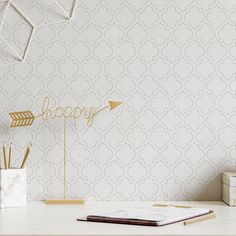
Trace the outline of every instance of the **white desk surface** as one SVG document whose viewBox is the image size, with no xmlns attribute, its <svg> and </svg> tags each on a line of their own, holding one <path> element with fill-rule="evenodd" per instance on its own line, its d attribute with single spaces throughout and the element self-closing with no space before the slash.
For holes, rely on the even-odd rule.
<svg viewBox="0 0 236 236">
<path fill-rule="evenodd" d="M 0 209 L 0 236 L 14 235 L 31 236 L 51 235 L 59 236 L 63 235 L 68 236 L 72 235 L 85 236 L 99 235 L 100 236 L 126 236 L 130 235 L 141 236 L 157 235 L 162 236 L 166 235 L 170 236 L 185 235 L 191 236 L 202 235 L 206 236 L 209 235 L 226 236 L 231 235 L 236 235 L 236 208 L 230 207 L 221 202 L 169 202 L 169 204 L 190 205 L 209 208 L 214 210 L 217 214 L 217 218 L 184 226 L 183 223 L 178 223 L 161 227 L 151 227 L 126 225 L 84 222 L 79 222 L 75 219 L 88 213 L 93 213 L 97 210 L 103 210 L 114 209 L 114 207 L 137 206 L 151 206 L 154 202 L 86 202 L 85 205 L 46 205 L 41 202 L 29 202 L 26 207 Z"/>
</svg>

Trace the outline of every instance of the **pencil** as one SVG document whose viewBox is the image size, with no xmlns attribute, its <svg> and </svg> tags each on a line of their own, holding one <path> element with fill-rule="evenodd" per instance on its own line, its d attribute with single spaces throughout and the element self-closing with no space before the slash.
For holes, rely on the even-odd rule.
<svg viewBox="0 0 236 236">
<path fill-rule="evenodd" d="M 6 170 L 7 168 L 7 164 L 6 151 L 6 147 L 4 143 L 3 145 L 3 150 L 4 162 L 4 166 Z"/>
<path fill-rule="evenodd" d="M 23 161 L 20 168 L 24 168 L 26 161 L 28 157 L 30 150 L 31 145 L 32 146 L 31 142 L 30 144 L 26 150 Z"/>
<path fill-rule="evenodd" d="M 186 225 L 194 223 L 203 221 L 217 217 L 215 216 L 217 215 L 213 212 L 211 213 L 197 217 L 184 221 L 184 225 Z"/>
<path fill-rule="evenodd" d="M 179 205 L 173 205 L 159 204 L 155 204 L 152 206 L 157 207 L 170 207 L 183 208 L 193 208 L 191 206 Z"/>
<path fill-rule="evenodd" d="M 12 152 L 12 144 L 11 142 L 9 150 L 9 154 L 8 167 L 9 169 L 11 166 Z"/>
</svg>

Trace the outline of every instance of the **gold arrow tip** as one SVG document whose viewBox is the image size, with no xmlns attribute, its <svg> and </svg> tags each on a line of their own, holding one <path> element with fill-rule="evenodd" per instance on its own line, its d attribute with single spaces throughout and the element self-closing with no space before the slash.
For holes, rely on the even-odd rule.
<svg viewBox="0 0 236 236">
<path fill-rule="evenodd" d="M 112 110 L 116 108 L 117 107 L 123 103 L 121 102 L 113 101 L 109 101 L 110 106 L 110 110 Z"/>
</svg>

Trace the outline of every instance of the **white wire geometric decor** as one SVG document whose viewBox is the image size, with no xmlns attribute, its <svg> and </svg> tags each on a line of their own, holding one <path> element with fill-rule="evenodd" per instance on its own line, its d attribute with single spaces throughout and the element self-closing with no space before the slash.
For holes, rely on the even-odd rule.
<svg viewBox="0 0 236 236">
<path fill-rule="evenodd" d="M 0 27 L 0 32 L 2 28 L 6 19 L 7 14 L 10 7 L 10 6 L 14 8 L 19 15 L 23 17 L 26 22 L 31 26 L 31 29 L 30 36 L 27 42 L 25 49 L 23 53 L 23 56 L 20 56 L 18 52 L 6 41 L 3 36 L 0 35 L 1 40 L 5 43 L 12 52 L 17 58 L 18 60 L 23 61 L 25 59 L 30 45 L 35 27 L 33 23 L 31 21 L 16 5 L 12 0 L 6 0 L 7 4 L 5 8 L 5 12 L 4 12 L 2 21 Z M 3 2 L 5 1 L 1 1 L 1 3 Z"/>
<path fill-rule="evenodd" d="M 56 0 L 52 0 L 56 6 L 60 9 L 63 14 L 63 15 L 65 18 L 66 19 L 54 22 L 42 24 L 37 26 L 38 27 L 47 26 L 56 24 L 63 23 L 69 20 L 71 20 L 74 14 L 75 8 L 76 8 L 76 4 L 77 0 L 74 0 L 72 4 L 72 7 L 70 12 L 67 12 L 61 4 Z"/>
<path fill-rule="evenodd" d="M 52 25 L 65 22 L 72 19 L 75 9 L 77 0 L 74 0 L 73 3 L 72 8 L 70 12 L 67 12 L 61 4 L 56 0 L 52 0 L 56 6 L 60 9 L 63 14 L 65 18 L 65 20 L 54 22 L 44 24 L 36 26 L 27 16 L 23 11 L 19 9 L 13 0 L 1 0 L 0 3 L 8 2 L 7 3 L 5 7 L 2 19 L 2 21 L 0 24 L 0 32 L 2 28 L 6 19 L 7 14 L 10 7 L 10 6 L 14 8 L 19 15 L 31 26 L 31 30 L 30 35 L 25 48 L 22 56 L 19 55 L 19 54 L 4 37 L 0 34 L 0 38 L 4 43 L 11 51 L 19 61 L 24 61 L 27 55 L 33 35 L 35 29 L 39 27 Z M 8 63 L 0 65 L 0 67 L 14 64 L 17 62 L 11 62 L 13 63 Z"/>
</svg>

